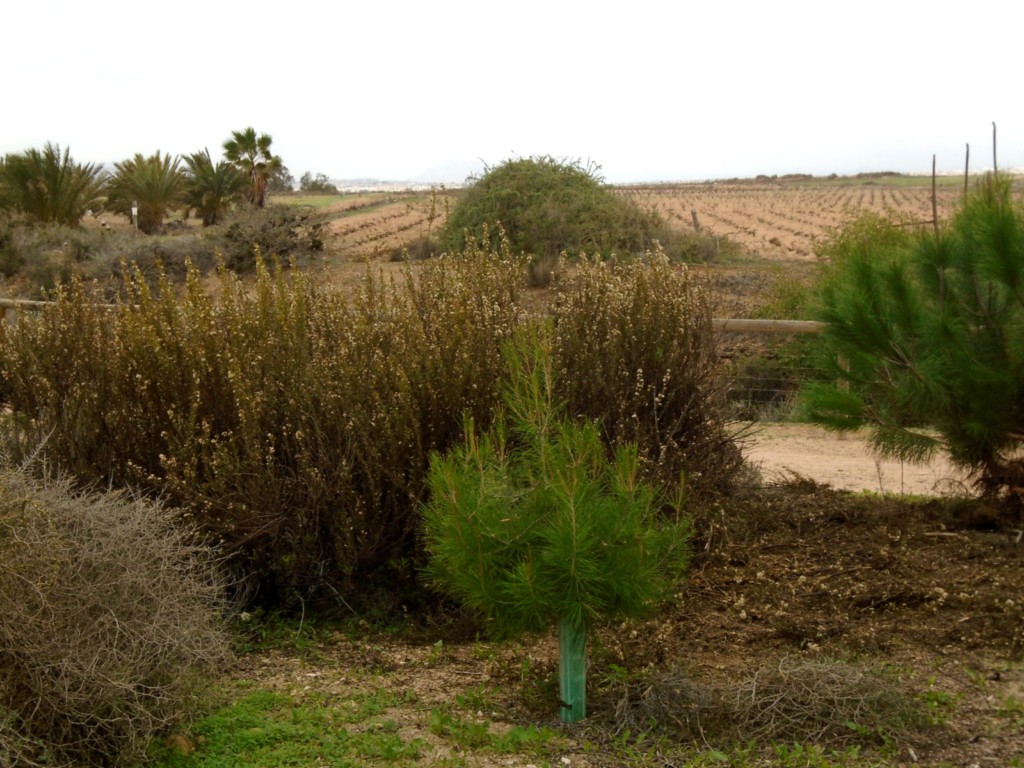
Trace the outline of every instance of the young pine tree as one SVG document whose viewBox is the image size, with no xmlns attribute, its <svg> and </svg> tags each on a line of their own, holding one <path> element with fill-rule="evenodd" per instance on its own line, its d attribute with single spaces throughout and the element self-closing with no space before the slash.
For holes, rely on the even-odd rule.
<svg viewBox="0 0 1024 768">
<path fill-rule="evenodd" d="M 925 459 L 937 450 L 947 451 L 953 462 L 971 472 L 982 490 L 992 493 L 1008 491 L 1019 497 L 1024 487 L 1024 462 L 1018 453 L 1024 438 L 1024 211 L 1014 198 L 1009 178 L 989 175 L 965 200 L 951 221 L 936 233 L 926 229 L 915 235 L 897 237 L 878 228 L 848 242 L 836 255 L 820 292 L 821 318 L 829 324 L 823 339 L 826 360 L 830 361 L 837 384 L 814 386 L 806 395 L 805 403 L 811 418 L 839 430 L 873 426 L 872 444 L 882 454 L 910 460 Z"/>
<path fill-rule="evenodd" d="M 561 650 L 560 680 L 562 720 L 570 723 L 585 717 L 585 640 L 587 627 L 604 617 L 641 615 L 673 588 L 687 565 L 689 524 L 677 505 L 669 515 L 657 489 L 640 480 L 638 451 L 634 445 L 623 445 L 609 459 L 595 423 L 568 420 L 554 401 L 550 351 L 537 335 L 512 346 L 504 412 L 488 433 L 478 435 L 469 421 L 462 444 L 447 453 L 432 456 L 429 474 L 429 500 L 424 509 L 425 544 L 430 557 L 429 574 L 435 583 L 487 619 L 493 632 L 500 637 L 559 626 Z"/>
</svg>

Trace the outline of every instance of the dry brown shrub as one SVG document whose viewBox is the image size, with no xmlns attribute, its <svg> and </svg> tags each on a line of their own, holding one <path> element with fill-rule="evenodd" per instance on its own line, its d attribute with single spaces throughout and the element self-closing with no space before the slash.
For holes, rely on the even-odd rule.
<svg viewBox="0 0 1024 768">
<path fill-rule="evenodd" d="M 721 691 L 717 687 L 696 681 L 685 671 L 676 670 L 624 685 L 615 707 L 615 732 L 643 733 L 653 727 L 669 730 L 685 741 L 705 741 L 714 734 L 726 731 L 731 718 Z"/>
<path fill-rule="evenodd" d="M 725 694 L 735 715 L 736 728 L 742 737 L 781 743 L 813 742 L 817 744 L 840 747 L 869 738 L 880 740 L 902 727 L 919 726 L 922 720 L 912 700 L 902 692 L 893 679 L 868 666 L 825 658 L 805 658 L 798 656 L 785 656 L 774 665 L 761 668 L 731 687 Z"/>
<path fill-rule="evenodd" d="M 351 297 L 329 290 L 311 275 L 257 261 L 255 280 L 247 283 L 223 270 L 216 297 L 194 267 L 180 291 L 165 278 L 152 282 L 138 271 L 127 275 L 119 305 L 103 308 L 81 280 L 62 287 L 46 311 L 5 331 L 0 358 L 12 451 L 19 459 L 45 438 L 46 459 L 83 482 L 146 489 L 188 510 L 197 526 L 221 543 L 253 597 L 265 605 L 288 606 L 366 590 L 371 599 L 380 584 L 413 577 L 407 564 L 419 554 L 416 527 L 430 453 L 445 450 L 461 437 L 466 414 L 484 428 L 491 420 L 506 369 L 500 348 L 526 321 L 520 302 L 527 264 L 507 251 L 482 248 L 473 240 L 462 253 L 425 260 L 393 281 L 371 268 Z M 553 323 L 562 397 L 573 415 L 600 421 L 608 445 L 637 442 L 652 476 L 670 486 L 684 473 L 688 489 L 717 488 L 734 478 L 742 457 L 724 426 L 722 393 L 707 291 L 659 255 L 625 265 L 581 264 L 561 298 Z"/>
<path fill-rule="evenodd" d="M 704 742 L 731 740 L 765 743 L 812 743 L 824 747 L 841 748 L 855 744 L 879 745 L 920 728 L 927 720 L 895 678 L 869 666 L 830 659 L 786 656 L 771 664 L 760 667 L 747 676 L 735 681 L 699 682 L 680 669 L 625 685 L 615 711 L 618 730 L 642 731 L 653 726 L 670 729 L 683 739 Z"/>
<path fill-rule="evenodd" d="M 528 286 L 532 288 L 548 288 L 557 279 L 563 268 L 563 258 L 548 254 L 535 257 L 528 262 L 527 267 L 526 281 Z"/>
<path fill-rule="evenodd" d="M 340 592 L 380 585 L 370 574 L 414 554 L 418 503 L 431 450 L 443 450 L 461 435 L 461 419 L 466 412 L 485 425 L 497 399 L 504 368 L 500 346 L 521 321 L 518 298 L 524 265 L 508 255 L 471 247 L 461 254 L 430 259 L 394 282 L 371 268 L 351 298 L 322 287 L 315 276 L 258 261 L 252 285 L 225 271 L 215 298 L 193 267 L 181 293 L 163 279 L 153 288 L 137 273 L 126 278 L 124 298 L 115 309 L 100 307 L 80 280 L 60 289 L 48 310 L 10 329 L 0 347 L 0 374 L 13 412 L 8 424 L 17 458 L 46 438 L 46 459 L 82 481 L 143 488 L 167 496 L 223 547 L 262 602 L 293 605 L 313 597 L 331 599 Z"/>
<path fill-rule="evenodd" d="M 142 755 L 151 737 L 185 715 L 201 689 L 200 675 L 225 662 L 227 655 L 220 584 L 212 551 L 174 524 L 172 511 L 155 503 L 117 493 L 85 494 L 58 480 L 33 480 L 25 470 L 0 467 L 0 618 L 0 765 L 120 765 Z"/>
</svg>

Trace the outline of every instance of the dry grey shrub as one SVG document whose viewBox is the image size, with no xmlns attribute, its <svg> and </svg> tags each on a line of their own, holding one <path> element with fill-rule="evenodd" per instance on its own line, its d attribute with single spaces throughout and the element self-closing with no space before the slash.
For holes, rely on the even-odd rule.
<svg viewBox="0 0 1024 768">
<path fill-rule="evenodd" d="M 899 687 L 891 677 L 862 664 L 848 663 L 826 658 L 805 658 L 798 656 L 784 656 L 776 665 L 760 669 L 731 688 L 727 694 L 736 717 L 736 728 L 744 737 L 782 742 L 808 742 L 838 746 L 864 740 L 867 735 L 879 740 L 901 726 L 920 725 L 922 721 L 913 702 Z"/>
<path fill-rule="evenodd" d="M 672 729 L 684 739 L 704 742 L 736 739 L 743 743 L 755 740 L 764 743 L 812 743 L 827 747 L 840 748 L 854 744 L 879 744 L 922 726 L 926 721 L 916 704 L 893 677 L 866 665 L 829 659 L 786 656 L 771 665 L 763 666 L 737 681 L 698 682 L 682 670 L 676 670 L 624 686 L 615 712 L 619 729 L 641 730 L 654 724 Z"/>
<path fill-rule="evenodd" d="M 40 480 L 4 463 L 0 468 L 0 664 L 0 765 L 119 765 L 141 757 L 151 737 L 186 715 L 202 688 L 202 675 L 225 663 L 228 655 L 222 598 L 223 592 L 213 552 L 175 524 L 172 509 L 120 493 L 81 493 L 62 480 Z"/>
</svg>

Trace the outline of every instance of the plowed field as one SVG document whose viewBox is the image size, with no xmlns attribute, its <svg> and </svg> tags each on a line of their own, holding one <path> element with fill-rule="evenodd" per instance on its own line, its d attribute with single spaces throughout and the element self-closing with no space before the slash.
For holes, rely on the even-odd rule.
<svg viewBox="0 0 1024 768">
<path fill-rule="evenodd" d="M 930 179 L 901 177 L 896 179 L 847 179 L 789 182 L 743 182 L 636 185 L 620 187 L 619 192 L 644 207 L 659 211 L 675 228 L 692 230 L 694 211 L 701 226 L 711 234 L 728 237 L 755 256 L 770 260 L 813 260 L 815 240 L 861 210 L 896 214 L 924 224 L 933 220 Z M 430 224 L 431 198 L 429 192 L 383 192 L 343 196 L 323 209 L 331 218 L 331 231 L 337 236 L 337 246 L 349 256 L 366 259 L 380 256 L 444 224 L 444 194 L 436 195 L 434 223 Z M 963 191 L 961 181 L 944 177 L 938 187 L 936 201 L 940 218 L 948 215 Z M 452 203 L 458 191 L 448 193 Z"/>
<path fill-rule="evenodd" d="M 702 227 L 719 236 L 727 236 L 752 253 L 767 259 L 811 259 L 814 255 L 814 242 L 829 229 L 837 226 L 860 211 L 897 214 L 913 221 L 928 222 L 932 220 L 931 186 L 922 180 L 913 186 L 889 186 L 867 183 L 839 185 L 828 182 L 791 184 L 737 183 L 634 187 L 624 188 L 623 193 L 641 205 L 658 211 L 673 224 L 681 228 L 692 228 L 694 212 Z M 948 215 L 963 189 L 947 184 L 937 190 L 937 205 L 940 217 Z"/>
</svg>

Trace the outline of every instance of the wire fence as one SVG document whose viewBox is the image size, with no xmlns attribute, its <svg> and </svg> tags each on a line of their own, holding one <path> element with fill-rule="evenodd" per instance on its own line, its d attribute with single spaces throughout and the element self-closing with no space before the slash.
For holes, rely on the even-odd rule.
<svg viewBox="0 0 1024 768">
<path fill-rule="evenodd" d="M 829 374 L 822 368 L 814 365 L 810 337 L 824 331 L 825 323 L 814 321 L 734 319 L 714 319 L 713 326 L 721 335 L 720 350 L 726 362 L 725 374 L 729 381 L 729 414 L 739 421 L 784 421 L 796 417 L 799 391 L 806 382 L 826 379 Z"/>
<path fill-rule="evenodd" d="M 726 374 L 729 380 L 728 400 L 730 417 L 744 421 L 789 421 L 798 416 L 798 396 L 803 385 L 808 382 L 825 380 L 827 374 L 823 369 L 810 366 L 795 365 L 765 357 L 762 361 L 750 360 L 738 365 L 730 366 Z"/>
</svg>

